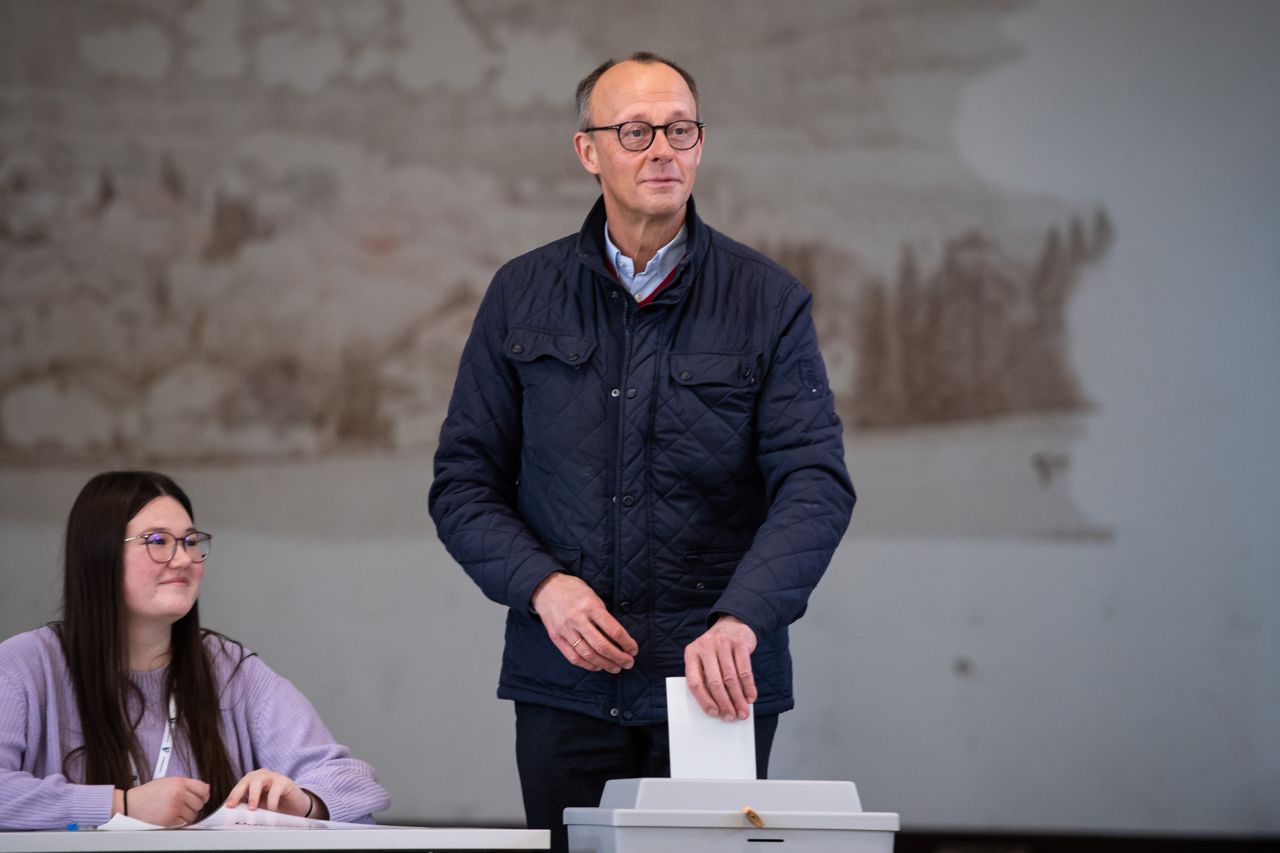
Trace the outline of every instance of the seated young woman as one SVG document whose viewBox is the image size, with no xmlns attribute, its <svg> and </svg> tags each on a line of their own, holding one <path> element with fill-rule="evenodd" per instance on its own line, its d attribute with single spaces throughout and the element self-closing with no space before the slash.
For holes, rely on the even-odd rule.
<svg viewBox="0 0 1280 853">
<path fill-rule="evenodd" d="M 101 826 L 117 813 L 167 827 L 190 823 L 226 804 L 321 819 L 366 822 L 390 803 L 371 766 L 355 758 L 333 738 L 310 702 L 291 684 L 237 642 L 200 626 L 197 600 L 212 537 L 195 527 L 190 499 L 172 479 L 154 472 L 122 471 L 96 475 L 82 489 L 71 510 L 66 527 L 62 620 L 0 642 L 0 829 L 60 829 L 71 823 Z"/>
</svg>

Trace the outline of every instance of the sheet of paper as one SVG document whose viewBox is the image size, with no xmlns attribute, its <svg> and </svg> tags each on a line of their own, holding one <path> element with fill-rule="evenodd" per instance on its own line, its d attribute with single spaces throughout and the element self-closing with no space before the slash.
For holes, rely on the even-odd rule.
<svg viewBox="0 0 1280 853">
<path fill-rule="evenodd" d="M 261 808 L 251 811 L 242 803 L 234 808 L 222 807 L 201 821 L 186 828 L 193 829 L 218 830 L 232 830 L 244 828 L 326 829 L 338 825 L 331 822 L 293 816 Z"/>
<path fill-rule="evenodd" d="M 200 822 L 179 828 L 187 830 L 224 830 L 281 828 L 286 829 L 372 829 L 379 828 L 372 825 L 316 820 L 288 815 L 261 808 L 251 811 L 243 803 L 234 808 L 222 807 Z M 100 825 L 99 830 L 158 830 L 167 828 L 117 814 L 106 824 Z"/>
<path fill-rule="evenodd" d="M 98 827 L 99 830 L 155 830 L 164 829 L 164 827 L 146 822 L 120 814 L 115 814 L 107 823 Z"/>
<path fill-rule="evenodd" d="M 696 702 L 683 677 L 669 677 L 666 682 L 671 769 L 671 778 L 726 779 L 756 779 L 753 707 L 746 720 L 728 722 L 707 715 Z"/>
</svg>

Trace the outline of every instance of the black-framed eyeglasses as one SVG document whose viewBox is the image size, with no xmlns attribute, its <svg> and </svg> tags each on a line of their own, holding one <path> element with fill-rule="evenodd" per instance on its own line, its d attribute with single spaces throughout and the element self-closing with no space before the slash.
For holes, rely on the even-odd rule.
<svg viewBox="0 0 1280 853">
<path fill-rule="evenodd" d="M 647 122 L 636 120 L 615 125 L 584 128 L 583 132 L 615 130 L 620 143 L 624 149 L 636 152 L 647 150 L 653 143 L 659 130 L 663 131 L 669 145 L 676 150 L 690 150 L 700 142 L 705 123 L 693 120 L 678 120 L 662 125 L 654 125 Z"/>
<path fill-rule="evenodd" d="M 143 542 L 151 559 L 158 563 L 167 563 L 173 559 L 176 554 L 178 544 L 180 541 L 193 562 L 203 562 L 211 552 L 212 535 L 204 532 L 194 531 L 179 537 L 165 531 L 156 531 L 125 538 L 124 542 L 139 540 Z"/>
</svg>

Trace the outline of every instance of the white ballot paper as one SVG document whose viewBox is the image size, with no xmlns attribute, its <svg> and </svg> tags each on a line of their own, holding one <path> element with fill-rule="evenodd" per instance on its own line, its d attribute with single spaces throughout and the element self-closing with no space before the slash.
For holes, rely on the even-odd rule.
<svg viewBox="0 0 1280 853">
<path fill-rule="evenodd" d="M 226 830 L 249 829 L 373 829 L 380 828 L 374 825 L 318 820 L 287 815 L 261 808 L 251 811 L 243 803 L 233 808 L 221 807 L 202 821 L 177 828 L 185 830 Z M 168 828 L 118 814 L 107 823 L 100 826 L 98 830 L 159 830 Z"/>
<path fill-rule="evenodd" d="M 754 731 L 754 707 L 746 719 L 729 722 L 707 715 L 695 700 L 684 677 L 668 677 L 666 683 L 671 773 L 671 778 L 724 779 L 756 779 Z"/>
</svg>

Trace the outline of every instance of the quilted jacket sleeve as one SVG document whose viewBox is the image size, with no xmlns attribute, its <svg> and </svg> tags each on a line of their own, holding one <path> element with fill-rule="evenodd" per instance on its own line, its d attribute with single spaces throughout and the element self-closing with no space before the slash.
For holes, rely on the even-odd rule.
<svg viewBox="0 0 1280 853">
<path fill-rule="evenodd" d="M 757 458 L 765 483 L 769 508 L 767 517 L 710 616 L 712 620 L 719 614 L 734 615 L 751 626 L 759 638 L 771 635 L 802 616 L 809 596 L 823 574 L 848 525 L 856 498 L 844 461 L 842 427 L 835 410 L 812 318 L 810 296 L 797 281 L 790 287 L 778 313 L 777 344 L 764 377 L 758 409 Z"/>
<path fill-rule="evenodd" d="M 516 609 L 525 610 L 538 583 L 561 567 L 550 557 L 515 510 L 522 440 L 520 381 L 502 348 L 507 330 L 502 295 L 504 271 L 499 271 L 481 304 L 463 355 L 434 461 L 434 477 L 429 496 L 430 511 L 440 537 L 448 550 L 490 599 Z"/>
</svg>

